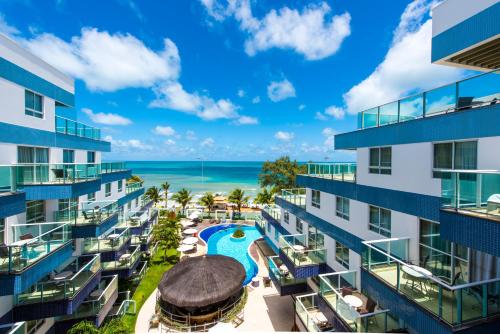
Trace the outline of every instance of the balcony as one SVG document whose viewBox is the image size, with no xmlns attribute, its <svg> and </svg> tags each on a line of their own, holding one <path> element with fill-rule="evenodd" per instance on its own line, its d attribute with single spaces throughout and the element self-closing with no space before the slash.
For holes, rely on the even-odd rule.
<svg viewBox="0 0 500 334">
<path fill-rule="evenodd" d="M 98 128 L 92 127 L 79 122 L 55 115 L 55 128 L 57 133 L 59 133 L 86 138 L 94 140 L 101 140 L 101 130 Z"/>
<path fill-rule="evenodd" d="M 129 194 L 141 189 L 143 189 L 143 183 L 141 182 L 128 182 L 126 186 L 126 194 Z"/>
<path fill-rule="evenodd" d="M 335 319 L 330 322 L 337 324 L 338 330 L 353 332 L 367 332 L 384 333 L 395 330 L 399 328 L 398 322 L 389 315 L 389 310 L 380 308 L 374 300 L 364 294 L 358 289 L 356 284 L 358 271 L 344 271 L 320 275 L 320 296 L 334 313 Z"/>
<path fill-rule="evenodd" d="M 367 273 L 388 287 L 398 295 L 407 300 L 414 305 L 418 305 L 417 309 L 429 314 L 453 328 L 463 326 L 479 320 L 483 320 L 500 314 L 500 306 L 498 302 L 500 296 L 498 288 L 500 281 L 499 277 L 492 279 L 461 284 L 460 280 L 462 276 L 462 272 L 457 272 L 452 280 L 447 277 L 435 276 L 430 271 L 413 264 L 408 254 L 409 238 L 393 238 L 373 241 L 364 241 L 363 263 L 362 267 Z M 437 266 L 446 266 L 446 262 Z M 404 319 L 408 322 L 413 320 Z"/>
<path fill-rule="evenodd" d="M 104 162 L 102 163 L 101 164 L 101 173 L 104 174 L 117 172 L 130 170 L 126 168 L 126 163 L 124 162 Z"/>
<path fill-rule="evenodd" d="M 127 182 L 125 191 L 126 195 L 118 199 L 118 203 L 121 207 L 122 206 L 135 199 L 144 194 L 144 188 L 142 183 L 140 182 Z"/>
<path fill-rule="evenodd" d="M 294 189 L 283 189 L 280 196 L 279 197 L 286 201 L 302 208 L 306 208 L 306 189 L 304 188 L 296 188 Z"/>
<path fill-rule="evenodd" d="M 308 287 L 306 279 L 299 279 L 295 278 L 283 262 L 278 256 L 269 256 L 268 259 L 269 274 L 271 279 L 275 285 L 281 296 L 294 294 L 306 292 L 308 289 Z"/>
<path fill-rule="evenodd" d="M 320 298 L 317 293 L 308 294 L 296 297 L 295 306 L 295 314 L 299 321 L 296 321 L 300 331 L 311 332 L 334 332 L 335 330 L 334 326 L 329 322 L 324 314 L 320 311 L 318 303 Z"/>
<path fill-rule="evenodd" d="M 143 229 L 148 226 L 151 221 L 157 213 L 157 209 L 151 208 L 151 209 L 148 208 L 139 210 L 127 212 L 124 217 L 120 216 L 119 218 L 119 222 L 116 227 L 124 228 L 128 228 L 131 230 L 131 234 L 136 235 L 140 235 Z"/>
<path fill-rule="evenodd" d="M 17 320 L 31 320 L 64 315 L 72 314 L 99 282 L 101 274 L 101 264 L 99 255 L 92 256 L 83 256 L 75 259 L 67 265 L 62 267 L 35 284 L 28 290 L 14 296 L 14 318 Z"/>
<path fill-rule="evenodd" d="M 279 257 L 290 271 L 293 276 L 297 278 L 305 278 L 319 275 L 325 272 L 326 268 L 326 248 L 322 245 L 317 246 L 309 243 L 305 234 L 296 234 L 294 235 L 284 235 L 280 236 L 279 241 L 280 250 L 279 251 Z"/>
<path fill-rule="evenodd" d="M 23 322 L 19 322 L 10 324 L 0 325 L 0 334 L 25 334 L 26 332 L 26 322 L 22 321 Z"/>
<path fill-rule="evenodd" d="M 108 232 L 104 235 L 97 237 L 85 238 L 82 251 L 85 254 L 91 254 L 100 253 L 103 261 L 112 260 L 116 260 L 123 253 L 124 249 L 128 246 L 131 239 L 131 234 L 129 228 L 114 228 Z"/>
<path fill-rule="evenodd" d="M 136 246 L 132 246 L 126 253 L 122 254 L 118 260 L 102 262 L 102 270 L 108 274 L 112 274 L 113 275 L 117 274 L 121 279 L 125 279 L 129 278 L 133 276 L 135 272 L 142 254 L 140 247 Z"/>
<path fill-rule="evenodd" d="M 131 245 L 135 246 L 139 246 L 142 252 L 143 251 L 144 252 L 148 250 L 152 240 L 153 236 L 152 231 L 152 227 L 148 227 L 143 230 L 141 235 L 133 235 L 131 241 Z"/>
<path fill-rule="evenodd" d="M 357 163 L 307 163 L 307 176 L 319 178 L 349 182 L 356 182 L 356 177 Z"/>
<path fill-rule="evenodd" d="M 136 304 L 134 300 L 130 297 L 130 291 L 123 291 L 118 293 L 118 298 L 108 316 L 112 318 L 118 317 L 122 317 L 126 314 L 136 314 Z"/>
<path fill-rule="evenodd" d="M 379 106 L 363 111 L 358 114 L 358 129 L 377 127 L 404 122 L 412 120 L 454 112 L 469 110 L 498 103 L 500 100 L 500 81 L 498 75 L 499 71 L 493 71 L 472 77 L 428 91 Z"/>
</svg>

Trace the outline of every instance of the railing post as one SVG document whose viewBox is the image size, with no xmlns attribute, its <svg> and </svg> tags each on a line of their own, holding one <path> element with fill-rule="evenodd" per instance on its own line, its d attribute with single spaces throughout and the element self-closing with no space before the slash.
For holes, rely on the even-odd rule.
<svg viewBox="0 0 500 334">
<path fill-rule="evenodd" d="M 485 318 L 488 316 L 488 285 L 487 283 L 483 283 L 482 288 L 482 317 Z"/>
<path fill-rule="evenodd" d="M 396 289 L 398 291 L 400 291 L 400 264 L 397 262 L 396 261 L 397 267 L 397 272 Z"/>
<path fill-rule="evenodd" d="M 426 97 L 427 93 L 425 92 L 423 92 L 422 97 L 422 117 L 426 118 Z"/>
</svg>

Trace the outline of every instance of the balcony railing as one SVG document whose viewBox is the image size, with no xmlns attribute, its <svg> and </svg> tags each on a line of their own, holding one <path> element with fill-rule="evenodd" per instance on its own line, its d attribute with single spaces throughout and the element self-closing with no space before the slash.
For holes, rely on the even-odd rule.
<svg viewBox="0 0 500 334">
<path fill-rule="evenodd" d="M 66 267 L 56 274 L 51 274 L 46 280 L 40 281 L 33 286 L 29 291 L 19 294 L 14 297 L 16 305 L 20 305 L 37 303 L 41 303 L 58 300 L 68 299 L 72 299 L 81 289 L 85 287 L 92 278 L 101 268 L 100 256 L 98 254 L 93 256 L 83 256 L 76 259 Z"/>
<path fill-rule="evenodd" d="M 102 269 L 106 271 L 114 270 L 129 269 L 136 263 L 140 257 L 142 253 L 139 249 L 141 248 L 136 246 L 134 250 L 130 253 L 126 253 L 121 256 L 119 260 L 113 261 L 102 262 Z"/>
<path fill-rule="evenodd" d="M 136 304 L 135 300 L 131 299 L 130 296 L 130 291 L 123 291 L 118 293 L 118 298 L 113 308 L 109 314 L 108 316 L 111 317 L 121 317 L 125 315 L 126 314 L 135 314 L 136 312 Z"/>
<path fill-rule="evenodd" d="M 127 170 L 125 162 L 105 162 L 101 163 L 101 173 L 106 174 L 104 173 L 109 173 Z"/>
<path fill-rule="evenodd" d="M 307 235 L 303 234 L 295 234 L 293 235 L 284 235 L 280 236 L 279 241 L 280 248 L 283 252 L 290 260 L 296 266 L 318 265 L 326 262 L 326 249 L 323 247 L 310 247 L 307 242 Z"/>
<path fill-rule="evenodd" d="M 56 115 L 55 118 L 55 128 L 57 133 L 61 133 L 75 136 L 87 138 L 95 140 L 100 140 L 101 136 L 101 130 L 98 128 L 92 127 L 79 122 Z"/>
<path fill-rule="evenodd" d="M 356 182 L 356 175 L 357 163 L 307 163 L 307 175 L 309 176 L 327 179 L 335 180 L 352 182 Z"/>
<path fill-rule="evenodd" d="M 320 295 L 326 302 L 353 332 L 369 332 L 384 333 L 399 328 L 398 324 L 393 318 L 389 316 L 389 310 L 381 309 L 373 300 L 361 293 L 357 287 L 356 283 L 358 271 L 344 271 L 320 275 Z M 352 303 L 357 303 L 361 306 L 352 306 Z"/>
<path fill-rule="evenodd" d="M 131 182 L 126 184 L 126 194 L 129 194 L 138 190 L 144 187 L 142 182 Z"/>
<path fill-rule="evenodd" d="M 26 322 L 22 321 L 24 322 L 19 322 L 15 323 L 0 325 L 0 334 L 26 334 Z"/>
<path fill-rule="evenodd" d="M 150 226 L 142 231 L 141 235 L 133 235 L 131 240 L 131 244 L 133 245 L 148 244 L 150 243 L 153 235 L 152 234 L 152 230 L 153 230 Z"/>
<path fill-rule="evenodd" d="M 279 222 L 280 222 L 281 218 L 281 210 L 278 206 L 272 205 L 268 206 L 263 207 L 263 211 L 267 212 L 270 216 Z"/>
<path fill-rule="evenodd" d="M 154 211 L 153 209 L 145 209 L 147 210 L 142 210 L 132 211 L 125 213 L 123 217 L 122 214 L 119 219 L 119 223 L 115 226 L 118 227 L 132 227 L 130 228 L 138 227 L 142 226 L 145 223 L 151 218 Z"/>
<path fill-rule="evenodd" d="M 479 107 L 486 105 L 498 103 L 500 100 L 500 82 L 499 71 L 496 70 L 491 72 L 485 73 L 415 95 L 360 112 L 358 115 L 358 128 L 360 129 L 398 123 L 410 120 Z"/>
<path fill-rule="evenodd" d="M 363 268 L 405 297 L 433 314 L 441 320 L 451 326 L 459 326 L 469 322 L 500 314 L 500 309 L 497 302 L 500 298 L 500 277 L 486 280 L 457 285 L 458 279 L 463 273 L 457 272 L 451 284 L 448 278 L 434 276 L 430 271 L 413 264 L 408 255 L 409 243 L 409 238 L 394 238 L 362 242 L 366 247 L 363 253 Z"/>
<path fill-rule="evenodd" d="M 61 222 L 69 222 L 75 225 L 99 225 L 106 220 L 114 215 L 118 213 L 118 205 L 116 201 L 95 201 L 93 202 L 81 202 L 78 207 L 74 207 L 54 212 L 54 220 Z"/>
<path fill-rule="evenodd" d="M 310 332 L 314 332 L 333 331 L 334 329 L 332 325 L 328 321 L 324 321 L 325 315 L 319 310 L 318 305 L 318 301 L 319 297 L 317 293 L 310 293 L 312 294 L 302 295 L 296 297 L 295 309 L 296 314 L 300 319 L 306 328 Z"/>
<path fill-rule="evenodd" d="M 500 171 L 494 170 L 439 170 L 443 175 L 441 184 L 443 204 L 443 208 L 456 210 L 480 217 L 495 219 L 500 221 Z"/>
<path fill-rule="evenodd" d="M 279 256 L 269 256 L 268 259 L 269 270 L 272 274 L 278 281 L 281 286 L 293 285 L 302 283 L 306 283 L 306 279 L 295 278 L 289 270 L 283 263 Z"/>
<path fill-rule="evenodd" d="M 293 204 L 301 207 L 304 208 L 306 207 L 306 189 L 304 188 L 296 188 L 292 189 L 283 189 L 280 196 L 282 199 Z"/>
<path fill-rule="evenodd" d="M 122 229 L 118 228 L 111 229 L 111 231 L 100 237 L 96 237 L 84 238 L 83 253 L 87 254 L 92 253 L 100 253 L 120 250 L 131 238 L 130 232 L 129 228 Z"/>
<path fill-rule="evenodd" d="M 59 223 L 41 223 L 37 224 L 19 224 L 11 225 L 13 240 L 9 245 L 0 246 L 0 272 L 4 273 L 20 271 L 29 266 L 35 263 L 45 256 L 66 244 L 67 241 L 71 239 L 71 230 L 69 224 Z"/>
</svg>

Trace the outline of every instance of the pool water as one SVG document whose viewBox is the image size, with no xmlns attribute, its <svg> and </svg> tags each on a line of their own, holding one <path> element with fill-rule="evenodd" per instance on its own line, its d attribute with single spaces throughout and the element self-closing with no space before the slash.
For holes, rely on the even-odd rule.
<svg viewBox="0 0 500 334">
<path fill-rule="evenodd" d="M 245 232 L 245 238 L 242 240 L 236 240 L 230 237 L 238 227 L 230 224 L 228 227 L 221 230 L 220 226 L 211 227 L 203 231 L 203 232 L 207 231 L 205 234 L 211 234 L 207 230 L 216 228 L 220 230 L 210 235 L 207 245 L 208 249 L 207 254 L 218 254 L 232 257 L 238 261 L 244 266 L 246 273 L 246 277 L 244 283 L 245 285 L 249 283 L 253 277 L 257 274 L 258 268 L 256 264 L 250 256 L 248 252 L 248 247 L 253 241 L 262 237 L 259 231 L 254 226 L 243 226 L 239 227 Z"/>
</svg>

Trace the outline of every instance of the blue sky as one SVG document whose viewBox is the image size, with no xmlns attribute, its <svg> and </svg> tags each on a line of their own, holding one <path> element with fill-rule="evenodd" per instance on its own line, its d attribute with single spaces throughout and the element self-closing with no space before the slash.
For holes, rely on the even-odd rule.
<svg viewBox="0 0 500 334">
<path fill-rule="evenodd" d="M 350 152 L 333 152 L 334 134 L 354 130 L 357 122 L 356 112 L 422 90 L 457 80 L 466 74 L 460 70 L 430 64 L 431 10 L 436 2 L 423 0 L 409 1 L 380 0 L 376 1 L 255 1 L 242 0 L 142 1 L 137 0 L 81 1 L 59 0 L 16 1 L 2 0 L 0 4 L 0 30 L 36 54 L 76 79 L 76 107 L 67 114 L 83 122 L 102 128 L 104 136 L 112 142 L 113 152 L 106 155 L 107 160 L 193 160 L 199 157 L 208 160 L 258 160 L 273 159 L 285 154 L 300 160 L 352 160 Z"/>
</svg>

